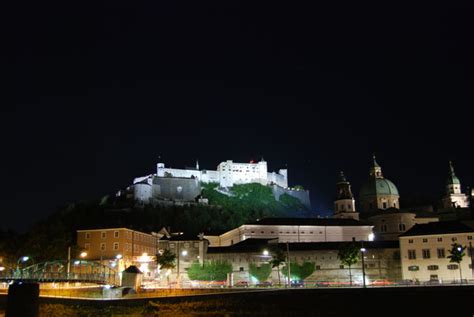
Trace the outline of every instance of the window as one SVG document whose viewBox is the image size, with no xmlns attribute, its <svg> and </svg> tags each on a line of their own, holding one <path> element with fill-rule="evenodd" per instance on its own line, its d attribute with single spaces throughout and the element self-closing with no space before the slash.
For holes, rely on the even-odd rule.
<svg viewBox="0 0 474 317">
<path fill-rule="evenodd" d="M 100 246 L 101 251 L 105 251 L 106 249 L 106 244 L 105 243 L 101 243 Z"/>
<path fill-rule="evenodd" d="M 244 267 L 240 267 L 239 270 L 241 272 L 245 271 L 244 270 Z"/>
<path fill-rule="evenodd" d="M 399 231 L 403 232 L 406 231 L 406 227 L 405 224 L 399 224 Z"/>
<path fill-rule="evenodd" d="M 90 244 L 89 243 L 85 243 L 84 246 L 85 249 L 89 249 L 90 248 Z"/>
<path fill-rule="evenodd" d="M 457 239 L 456 237 L 455 237 L 454 237 L 451 239 L 453 242 L 458 240 Z"/>
<path fill-rule="evenodd" d="M 438 275 L 434 274 L 430 275 L 430 280 L 435 281 L 439 280 L 438 279 Z"/>
<path fill-rule="evenodd" d="M 451 264 L 447 265 L 447 268 L 450 270 L 456 270 L 458 269 L 458 265 L 456 264 Z"/>
<path fill-rule="evenodd" d="M 413 243 L 413 239 L 409 239 L 408 242 L 409 243 Z"/>
<path fill-rule="evenodd" d="M 385 224 L 381 225 L 381 232 L 387 232 L 387 226 L 388 225 Z"/>
<path fill-rule="evenodd" d="M 408 250 L 408 258 L 411 259 L 416 259 L 416 250 Z"/>
<path fill-rule="evenodd" d="M 383 209 L 386 209 L 387 207 L 387 203 L 385 202 L 383 202 Z"/>
<path fill-rule="evenodd" d="M 409 266 L 408 269 L 410 271 L 418 271 L 419 269 L 419 267 L 415 265 L 411 266 Z"/>
<path fill-rule="evenodd" d="M 119 231 L 114 231 L 114 238 L 119 238 Z"/>
<path fill-rule="evenodd" d="M 443 248 L 438 248 L 437 251 L 438 258 L 445 258 L 445 249 Z"/>
<path fill-rule="evenodd" d="M 438 270 L 439 268 L 439 266 L 437 265 L 430 265 L 426 268 L 429 270 L 433 271 L 434 270 Z"/>
<path fill-rule="evenodd" d="M 113 246 L 113 250 L 118 250 L 119 248 L 119 243 L 118 242 L 114 242 Z"/>
<path fill-rule="evenodd" d="M 316 265 L 315 269 L 318 270 L 322 269 L 321 268 L 321 266 L 320 265 Z"/>
<path fill-rule="evenodd" d="M 91 233 L 87 232 L 85 234 L 85 239 L 90 239 L 90 234 Z"/>
<path fill-rule="evenodd" d="M 472 236 L 467 236 L 468 241 L 469 240 L 472 240 Z"/>
<path fill-rule="evenodd" d="M 422 255 L 423 259 L 429 259 L 430 257 L 430 249 L 423 249 L 422 251 Z"/>
<path fill-rule="evenodd" d="M 425 238 L 421 241 L 424 243 L 427 243 L 428 241 L 429 240 Z"/>
<path fill-rule="evenodd" d="M 106 239 L 106 232 L 101 232 L 101 239 Z"/>
<path fill-rule="evenodd" d="M 344 265 L 340 265 L 340 269 L 344 269 Z"/>
<path fill-rule="evenodd" d="M 442 242 L 443 241 L 441 237 L 438 237 L 437 240 L 438 242 Z"/>
</svg>

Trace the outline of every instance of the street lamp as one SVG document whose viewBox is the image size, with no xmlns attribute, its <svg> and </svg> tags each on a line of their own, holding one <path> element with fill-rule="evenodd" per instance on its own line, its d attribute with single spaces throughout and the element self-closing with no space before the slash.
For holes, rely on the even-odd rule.
<svg viewBox="0 0 474 317">
<path fill-rule="evenodd" d="M 17 261 L 17 269 L 16 267 L 17 272 L 20 272 L 20 277 L 22 280 L 23 276 L 23 272 L 24 271 L 20 270 L 20 262 L 24 262 L 23 263 L 27 262 L 30 258 L 29 256 L 24 256 L 20 257 Z"/>
<path fill-rule="evenodd" d="M 364 288 L 366 287 L 365 274 L 365 269 L 364 254 L 366 251 L 367 250 L 363 247 L 361 247 L 360 250 L 361 251 L 362 265 L 363 282 L 363 286 Z"/>
<path fill-rule="evenodd" d="M 88 253 L 84 251 L 80 253 L 80 257 L 83 258 L 87 257 Z"/>
<path fill-rule="evenodd" d="M 269 255 L 269 251 L 267 250 L 263 250 L 263 256 L 268 256 Z"/>
</svg>

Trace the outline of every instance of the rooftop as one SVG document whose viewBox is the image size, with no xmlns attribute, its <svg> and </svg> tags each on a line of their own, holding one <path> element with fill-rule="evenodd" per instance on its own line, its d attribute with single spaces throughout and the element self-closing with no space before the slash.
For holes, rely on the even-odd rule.
<svg viewBox="0 0 474 317">
<path fill-rule="evenodd" d="M 310 226 L 371 226 L 371 224 L 367 222 L 350 219 L 319 218 L 275 218 L 265 218 L 252 222 L 247 223 L 244 225 L 277 225 Z"/>
<path fill-rule="evenodd" d="M 222 253 L 244 253 L 253 252 L 258 253 L 265 249 L 271 248 L 272 246 L 276 246 L 281 249 L 286 251 L 287 243 L 278 243 L 276 239 L 248 239 L 230 246 L 220 247 L 209 247 L 207 252 L 211 254 Z M 341 246 L 350 242 L 325 242 L 295 243 L 289 243 L 288 246 L 290 251 L 304 251 L 327 250 L 339 250 Z M 368 249 L 399 248 L 399 241 L 364 241 L 363 243 L 365 248 Z M 361 243 L 360 241 L 356 243 Z"/>
<path fill-rule="evenodd" d="M 457 221 L 446 221 L 442 222 L 434 222 L 423 224 L 417 224 L 410 229 L 404 233 L 400 235 L 400 237 L 415 236 L 429 235 L 438 234 L 466 233 L 473 232 L 474 234 L 474 228 L 471 227 L 461 222 Z"/>
</svg>

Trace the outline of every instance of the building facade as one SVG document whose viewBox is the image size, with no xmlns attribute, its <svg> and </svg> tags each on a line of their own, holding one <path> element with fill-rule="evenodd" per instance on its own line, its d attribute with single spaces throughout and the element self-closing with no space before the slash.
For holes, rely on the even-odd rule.
<svg viewBox="0 0 474 317">
<path fill-rule="evenodd" d="M 338 253 L 345 243 L 337 242 L 297 243 L 277 243 L 273 240 L 251 239 L 226 247 L 212 247 L 208 249 L 207 259 L 228 261 L 232 264 L 233 272 L 233 283 L 239 285 L 242 281 L 252 285 L 260 283 L 252 276 L 249 268 L 250 264 L 261 265 L 269 262 L 272 258 L 272 250 L 279 248 L 289 257 L 290 261 L 300 264 L 308 261 L 315 271 L 303 282 L 308 286 L 321 286 L 335 284 L 348 285 L 350 280 L 348 267 L 341 264 Z M 364 270 L 367 285 L 383 281 L 388 283 L 399 281 L 401 277 L 401 273 L 398 242 L 394 241 L 380 242 L 374 241 L 372 242 L 364 242 L 364 248 L 368 251 L 364 252 Z M 274 285 L 287 283 L 284 263 L 279 269 L 273 268 L 268 281 Z M 363 274 L 361 257 L 357 263 L 351 267 L 352 282 L 357 285 L 362 285 L 362 278 Z M 291 280 L 297 280 L 298 276 L 292 276 Z"/>
<path fill-rule="evenodd" d="M 421 283 L 432 282 L 446 284 L 453 283 L 459 283 L 461 277 L 468 281 L 473 281 L 474 276 L 472 268 L 472 254 L 471 250 L 474 234 L 474 229 L 461 222 L 453 221 L 447 222 L 439 222 L 424 224 L 418 224 L 404 234 L 400 236 L 400 249 L 403 279 Z M 465 255 L 460 264 L 456 263 L 450 262 L 449 256 L 455 242 L 465 248 Z"/>
<path fill-rule="evenodd" d="M 377 212 L 366 219 L 375 226 L 373 228 L 376 241 L 377 240 L 398 240 L 398 237 L 410 229 L 416 224 L 421 224 L 440 221 L 436 214 L 427 212 L 421 213 L 401 211 L 397 209 L 390 209 L 392 210 Z"/>
<path fill-rule="evenodd" d="M 77 230 L 77 244 L 80 250 L 86 253 L 85 260 L 99 260 L 104 264 L 116 269 L 120 272 L 131 265 L 137 265 L 142 271 L 146 277 L 152 277 L 152 273 L 155 268 L 155 261 L 158 250 L 158 241 L 163 235 L 163 233 L 150 234 L 137 231 L 126 228 L 109 228 L 105 229 L 95 229 Z"/>
<path fill-rule="evenodd" d="M 204 236 L 209 242 L 211 247 L 224 246 L 228 246 L 250 239 L 277 239 L 282 243 L 290 242 L 299 243 L 303 242 L 358 241 L 369 241 L 373 239 L 372 225 L 352 219 L 302 218 L 265 218 L 255 222 L 246 224 L 217 236 L 209 235 Z"/>
</svg>

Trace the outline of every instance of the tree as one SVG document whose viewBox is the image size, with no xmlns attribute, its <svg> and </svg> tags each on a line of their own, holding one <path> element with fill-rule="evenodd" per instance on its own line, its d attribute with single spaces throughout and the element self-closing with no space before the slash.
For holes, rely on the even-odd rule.
<svg viewBox="0 0 474 317">
<path fill-rule="evenodd" d="M 457 263 L 458 265 L 460 276 L 460 282 L 462 285 L 462 275 L 461 264 L 462 260 L 465 255 L 465 251 L 466 247 L 456 243 L 451 244 L 452 247 L 449 251 L 450 255 L 446 258 L 450 258 L 450 263 Z"/>
<path fill-rule="evenodd" d="M 305 280 L 308 277 L 312 275 L 315 269 L 315 263 L 313 262 L 305 262 L 301 264 L 301 265 L 295 262 L 290 262 L 290 266 L 291 278 L 301 281 Z M 287 276 L 288 272 L 288 271 L 286 264 L 282 271 L 283 275 Z"/>
<path fill-rule="evenodd" d="M 176 255 L 168 249 L 167 249 L 161 254 L 157 254 L 156 257 L 156 261 L 160 269 L 170 270 L 174 268 L 175 268 L 176 264 L 175 263 L 176 259 Z M 169 285 L 169 274 L 167 274 L 167 281 Z"/>
<path fill-rule="evenodd" d="M 249 263 L 249 271 L 250 275 L 257 279 L 260 283 L 267 281 L 271 273 L 272 269 L 272 267 L 270 263 L 264 263 L 259 266 L 253 263 Z"/>
<path fill-rule="evenodd" d="M 359 259 L 359 250 L 360 252 L 359 246 L 354 242 L 353 242 L 346 244 L 342 245 L 341 249 L 339 249 L 338 256 L 338 257 L 343 265 L 347 265 L 349 268 L 350 285 L 352 286 L 352 281 L 351 266 L 357 263 Z"/>
<path fill-rule="evenodd" d="M 221 281 L 227 279 L 227 274 L 232 272 L 232 264 L 227 261 L 223 261 L 217 260 L 215 261 L 207 261 L 202 264 L 198 261 L 194 261 L 191 265 L 187 272 L 189 279 L 193 280 L 210 281 Z"/>
<path fill-rule="evenodd" d="M 277 268 L 278 276 L 278 283 L 279 287 L 281 285 L 280 272 L 280 265 L 281 265 L 286 262 L 286 256 L 284 252 L 284 251 L 277 247 L 272 251 L 272 259 L 270 262 L 272 268 Z"/>
</svg>

